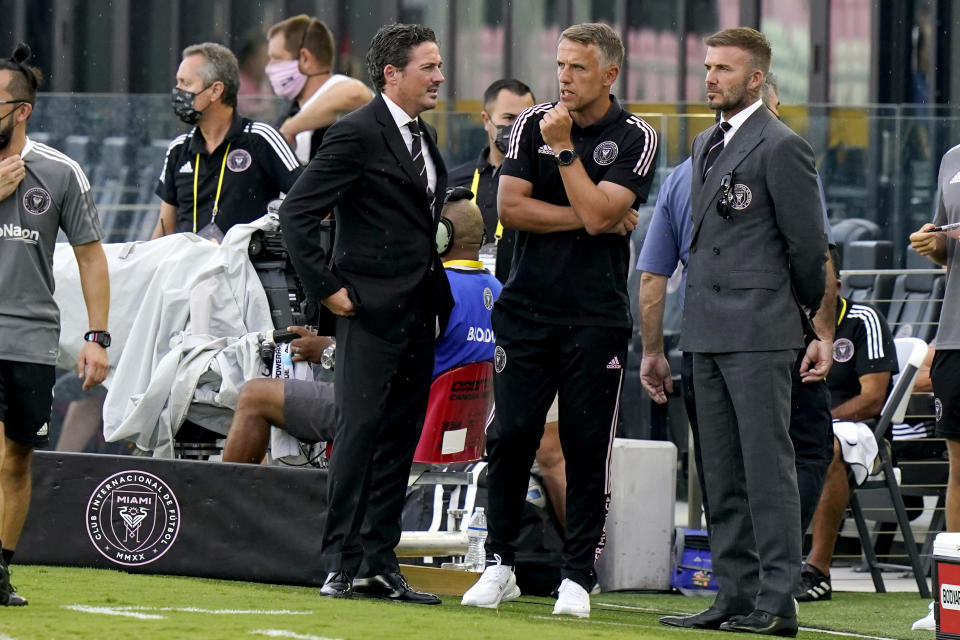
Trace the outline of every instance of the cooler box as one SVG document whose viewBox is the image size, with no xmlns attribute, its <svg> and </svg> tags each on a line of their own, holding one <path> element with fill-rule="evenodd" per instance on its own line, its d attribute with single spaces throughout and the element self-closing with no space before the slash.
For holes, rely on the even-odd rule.
<svg viewBox="0 0 960 640">
<path fill-rule="evenodd" d="M 937 587 L 934 603 L 936 626 L 936 639 L 960 639 L 960 533 L 941 533 L 936 536 L 934 543 L 934 583 Z"/>
</svg>

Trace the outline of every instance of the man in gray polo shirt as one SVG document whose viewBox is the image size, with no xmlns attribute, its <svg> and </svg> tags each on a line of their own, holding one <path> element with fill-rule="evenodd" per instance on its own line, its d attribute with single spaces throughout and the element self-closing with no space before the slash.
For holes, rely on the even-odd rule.
<svg viewBox="0 0 960 640">
<path fill-rule="evenodd" d="M 950 466 L 945 505 L 946 527 L 947 532 L 960 532 L 960 325 L 956 320 L 960 315 L 960 279 L 953 275 L 960 263 L 957 240 L 960 236 L 960 229 L 938 232 L 933 228 L 960 222 L 960 144 L 946 152 L 941 161 L 938 178 L 937 208 L 933 224 L 927 223 L 909 237 L 912 246 L 917 252 L 930 258 L 935 264 L 947 266 L 946 284 L 936 342 L 936 351 L 930 371 L 935 401 L 936 436 L 946 439 Z M 913 629 L 935 629 L 932 608 L 930 614 L 915 624 Z"/>
<path fill-rule="evenodd" d="M 50 417 L 55 368 L 59 353 L 59 308 L 54 300 L 53 255 L 58 231 L 62 229 L 73 246 L 79 269 L 90 329 L 77 363 L 78 377 L 84 377 L 84 391 L 102 382 L 109 368 L 106 350 L 110 340 L 107 330 L 109 287 L 107 264 L 100 240 L 103 235 L 90 192 L 90 185 L 80 166 L 62 153 L 26 138 L 26 123 L 31 115 L 42 73 L 27 63 L 31 49 L 21 43 L 10 58 L 0 59 L 0 296 L 0 426 L 5 436 L 0 443 L 0 545 L 0 605 L 24 605 L 28 602 L 10 586 L 8 565 L 20 536 L 30 502 L 32 449 L 48 445 L 47 424 Z"/>
</svg>

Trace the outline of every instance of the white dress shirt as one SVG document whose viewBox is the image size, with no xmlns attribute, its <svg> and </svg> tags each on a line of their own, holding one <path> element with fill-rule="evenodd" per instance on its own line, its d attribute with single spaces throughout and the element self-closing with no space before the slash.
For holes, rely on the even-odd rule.
<svg viewBox="0 0 960 640">
<path fill-rule="evenodd" d="M 724 133 L 724 146 L 727 145 L 738 130 L 749 117 L 759 108 L 763 106 L 762 98 L 758 100 L 733 116 L 727 121 L 732 127 Z"/>
<path fill-rule="evenodd" d="M 390 112 L 394 119 L 404 141 L 407 149 L 412 154 L 412 147 L 413 137 L 412 133 L 407 125 L 410 121 L 416 119 L 410 117 L 402 108 L 397 105 L 383 93 L 381 94 Z M 437 176 L 436 167 L 433 161 L 430 153 L 428 144 L 421 137 L 421 146 L 425 167 L 427 177 L 428 187 L 431 193 L 436 193 L 436 184 Z M 420 125 L 421 132 L 425 128 Z"/>
</svg>

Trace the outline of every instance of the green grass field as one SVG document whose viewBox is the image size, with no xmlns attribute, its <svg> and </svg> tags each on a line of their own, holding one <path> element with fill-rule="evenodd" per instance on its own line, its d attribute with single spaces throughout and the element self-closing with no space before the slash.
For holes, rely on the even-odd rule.
<svg viewBox="0 0 960 640">
<path fill-rule="evenodd" d="M 398 638 L 432 639 L 549 640 L 733 637 L 725 633 L 665 628 L 656 622 L 660 614 L 697 611 L 708 605 L 710 600 L 673 595 L 632 593 L 601 594 L 593 597 L 593 615 L 587 620 L 553 617 L 551 599 L 528 597 L 501 606 L 499 612 L 460 607 L 458 597 L 445 598 L 441 607 L 403 605 L 371 600 L 334 601 L 318 597 L 316 589 L 179 577 L 138 575 L 106 570 L 15 565 L 14 584 L 30 601 L 29 607 L 0 609 L 0 640 L 99 639 L 206 639 L 265 638 L 383 640 Z M 832 601 L 802 606 L 800 638 L 932 638 L 932 632 L 910 632 L 910 623 L 927 612 L 927 603 L 914 594 L 838 593 Z"/>
</svg>

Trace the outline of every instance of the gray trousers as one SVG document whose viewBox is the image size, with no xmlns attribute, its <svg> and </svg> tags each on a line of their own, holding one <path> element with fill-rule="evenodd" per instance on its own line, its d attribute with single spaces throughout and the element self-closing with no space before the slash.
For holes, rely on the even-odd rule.
<svg viewBox="0 0 960 640">
<path fill-rule="evenodd" d="M 793 448 L 789 433 L 791 402 L 791 370 L 797 354 L 794 350 L 712 354 L 694 352 L 693 373 L 706 489 L 710 506 L 710 544 L 714 574 L 719 588 L 715 606 L 724 611 L 746 613 L 756 609 L 780 616 L 795 616 L 793 595 L 800 572 L 801 553 L 800 508 Z"/>
</svg>

